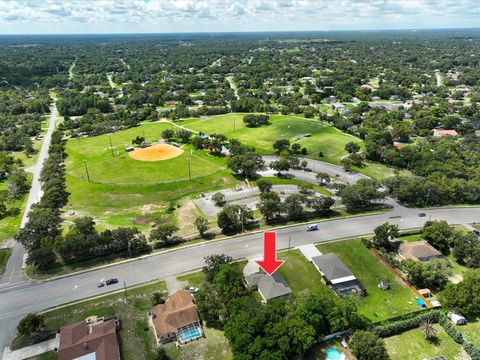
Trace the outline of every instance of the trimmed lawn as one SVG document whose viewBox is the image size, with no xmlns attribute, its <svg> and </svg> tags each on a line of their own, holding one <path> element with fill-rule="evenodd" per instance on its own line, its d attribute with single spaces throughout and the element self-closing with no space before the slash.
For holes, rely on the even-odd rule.
<svg viewBox="0 0 480 360">
<path fill-rule="evenodd" d="M 398 360 L 431 359 L 434 357 L 443 355 L 447 359 L 456 359 L 461 352 L 461 346 L 453 341 L 445 332 L 440 325 L 436 324 L 434 326 L 438 331 L 437 336 L 437 340 L 430 342 L 425 339 L 420 329 L 413 329 L 398 335 L 384 339 L 388 353 L 392 359 Z"/>
<path fill-rule="evenodd" d="M 363 245 L 360 239 L 339 241 L 317 245 L 318 249 L 324 254 L 329 253 L 335 253 L 350 270 L 367 290 L 367 296 L 360 298 L 359 313 L 364 315 L 373 321 L 378 321 L 397 316 L 417 310 L 419 309 L 414 300 L 414 295 L 408 287 Z M 377 285 L 382 280 L 388 280 L 392 289 L 385 291 L 379 289 Z"/>
<path fill-rule="evenodd" d="M 151 162 L 134 160 L 123 150 L 130 145 L 133 138 L 144 135 L 148 141 L 157 142 L 161 137 L 161 132 L 172 127 L 169 123 L 144 123 L 140 126 L 116 132 L 111 135 L 112 143 L 114 148 L 113 152 L 119 156 L 113 157 L 110 147 L 110 140 L 108 135 L 103 135 L 71 139 L 67 142 L 66 149 L 67 156 L 66 161 L 67 172 L 74 176 L 87 179 L 84 160 L 86 160 L 89 174 L 92 181 L 97 182 L 119 184 L 150 184 L 189 179 L 189 168 L 188 159 L 190 159 L 191 178 L 207 176 L 223 169 L 225 164 L 225 160 L 221 163 L 207 152 L 202 151 L 191 153 L 191 147 L 185 146 L 183 154 L 171 159 Z"/>
<path fill-rule="evenodd" d="M 194 273 L 183 275 L 177 277 L 177 280 L 182 281 L 186 281 L 188 286 L 191 286 L 199 288 L 203 285 L 206 279 L 206 275 L 201 271 L 199 271 Z"/>
<path fill-rule="evenodd" d="M 290 252 L 286 251 L 281 252 L 277 255 L 279 260 L 285 260 L 285 262 L 278 270 L 280 274 L 288 285 L 292 290 L 294 294 L 307 290 L 313 291 L 326 287 L 321 276 L 317 269 L 303 256 L 299 250 L 291 250 Z"/>
<path fill-rule="evenodd" d="M 456 326 L 457 330 L 461 332 L 464 336 L 467 339 L 471 342 L 478 347 L 480 347 L 480 320 L 478 319 L 474 322 L 470 322 L 465 325 L 460 326 Z"/>
<path fill-rule="evenodd" d="M 119 316 L 121 323 L 121 329 L 119 333 L 121 355 L 123 359 L 154 359 L 156 347 L 152 330 L 148 329 L 147 312 L 153 307 L 152 298 L 153 293 L 159 291 L 166 294 L 166 287 L 164 282 L 160 281 L 133 288 L 127 289 L 128 301 L 125 301 L 124 293 L 123 291 L 59 308 L 54 309 L 41 313 L 44 317 L 47 328 L 55 331 L 66 325 L 83 320 L 90 316 L 103 316 L 107 317 L 115 315 Z M 13 340 L 18 342 L 20 338 Z"/>
<path fill-rule="evenodd" d="M 329 190 L 322 186 L 318 185 L 314 185 L 310 183 L 297 179 L 280 178 L 276 177 L 261 177 L 261 180 L 265 180 L 269 181 L 274 185 L 286 184 L 299 185 L 297 186 L 305 185 L 315 191 L 321 194 L 328 196 L 335 196 Z M 251 181 L 252 185 L 256 185 L 256 181 Z"/>
<path fill-rule="evenodd" d="M 357 171 L 361 173 L 379 181 L 383 180 L 387 178 L 395 175 L 394 169 L 387 166 L 383 164 L 378 163 L 366 162 L 364 167 L 359 168 L 357 167 L 353 167 L 353 170 Z M 399 175 L 404 176 L 410 176 L 411 172 L 404 169 L 399 169 Z"/>
<path fill-rule="evenodd" d="M 339 163 L 341 157 L 348 153 L 343 149 L 348 142 L 358 142 L 363 148 L 363 142 L 359 139 L 355 137 L 344 133 L 326 123 L 293 115 L 270 115 L 270 125 L 257 128 L 247 128 L 243 122 L 243 117 L 246 115 L 237 113 L 214 116 L 207 119 L 201 119 L 184 125 L 190 129 L 207 133 L 222 133 L 232 138 L 236 138 L 243 143 L 254 146 L 261 155 L 271 154 L 274 152 L 272 145 L 275 140 L 283 138 L 289 139 L 291 143 L 297 142 L 307 149 L 311 157 L 317 158 L 320 151 L 322 151 L 326 160 L 332 162 Z M 294 140 L 296 137 L 308 133 L 312 135 L 299 141 Z"/>
<path fill-rule="evenodd" d="M 5 270 L 7 263 L 12 251 L 10 248 L 6 248 L 4 249 L 0 249 L 0 276 L 2 275 Z"/>
<path fill-rule="evenodd" d="M 413 242 L 417 241 L 422 240 L 423 236 L 423 234 L 421 233 L 417 234 L 413 234 L 404 236 L 399 236 L 399 238 L 398 239 L 402 241 Z"/>
<path fill-rule="evenodd" d="M 174 343 L 170 343 L 165 346 L 167 353 L 172 359 L 185 360 L 221 360 L 232 359 L 232 355 L 230 351 L 229 344 L 227 339 L 222 331 L 216 329 L 204 327 L 206 337 L 188 344 L 182 346 L 178 348 L 176 348 Z"/>
</svg>

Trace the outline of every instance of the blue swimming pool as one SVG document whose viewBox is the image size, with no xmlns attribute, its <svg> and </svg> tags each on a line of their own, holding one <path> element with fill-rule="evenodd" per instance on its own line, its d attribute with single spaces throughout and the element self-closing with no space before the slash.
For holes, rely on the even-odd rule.
<svg viewBox="0 0 480 360">
<path fill-rule="evenodd" d="M 416 301 L 418 305 L 422 308 L 426 308 L 427 306 L 423 299 L 419 298 L 416 298 Z"/>
<path fill-rule="evenodd" d="M 340 358 L 340 352 L 335 349 L 331 348 L 326 351 L 326 359 L 329 360 L 339 360 Z"/>
<path fill-rule="evenodd" d="M 189 328 L 184 330 L 180 330 L 178 334 L 177 335 L 177 339 L 181 342 L 187 342 L 198 338 L 202 336 L 201 329 L 198 327 L 192 327 L 194 328 Z"/>
</svg>

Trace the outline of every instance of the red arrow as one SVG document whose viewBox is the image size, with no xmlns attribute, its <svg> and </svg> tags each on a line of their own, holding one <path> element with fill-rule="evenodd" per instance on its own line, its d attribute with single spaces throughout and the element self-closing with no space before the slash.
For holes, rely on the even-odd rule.
<svg viewBox="0 0 480 360">
<path fill-rule="evenodd" d="M 282 261 L 277 260 L 276 255 L 276 232 L 264 232 L 264 260 L 256 261 L 259 266 L 269 275 L 271 275 L 284 263 L 283 259 Z"/>
</svg>

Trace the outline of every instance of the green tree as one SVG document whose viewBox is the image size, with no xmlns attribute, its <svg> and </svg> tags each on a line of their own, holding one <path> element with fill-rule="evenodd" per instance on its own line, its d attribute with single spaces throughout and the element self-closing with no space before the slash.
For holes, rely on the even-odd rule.
<svg viewBox="0 0 480 360">
<path fill-rule="evenodd" d="M 22 319 L 17 327 L 17 331 L 21 334 L 24 335 L 29 335 L 41 331 L 45 326 L 44 318 L 42 316 L 32 313 L 30 313 L 27 315 Z"/>
<path fill-rule="evenodd" d="M 225 207 L 224 207 L 222 211 L 218 214 L 217 223 L 224 233 L 230 233 L 239 231 L 246 227 L 250 225 L 254 218 L 253 211 L 249 209 L 245 206 L 237 205 L 230 205 Z"/>
<path fill-rule="evenodd" d="M 281 214 L 282 210 L 282 206 L 280 198 L 277 193 L 273 192 L 264 192 L 261 196 L 261 200 L 257 206 L 260 212 L 267 222 L 269 222 L 276 218 Z"/>
<path fill-rule="evenodd" d="M 194 224 L 197 230 L 202 238 L 204 237 L 209 228 L 209 224 L 207 219 L 205 217 L 201 216 L 197 216 L 195 220 Z"/>
<path fill-rule="evenodd" d="M 345 150 L 350 154 L 355 154 L 359 152 L 360 150 L 360 146 L 358 143 L 354 142 L 350 142 L 345 145 Z"/>
<path fill-rule="evenodd" d="M 288 171 L 290 168 L 291 164 L 289 160 L 285 158 L 281 157 L 281 158 L 277 160 L 270 163 L 270 168 L 271 168 L 276 171 L 277 171 L 278 175 L 280 175 L 282 171 Z"/>
<path fill-rule="evenodd" d="M 468 270 L 464 273 L 463 280 L 458 284 L 449 283 L 443 291 L 439 293 L 439 299 L 443 306 L 447 309 L 457 312 L 470 319 L 474 319 L 480 316 L 480 308 L 478 305 L 480 302 L 480 269 Z"/>
<path fill-rule="evenodd" d="M 451 242 L 452 242 L 452 237 L 454 230 L 446 221 L 442 220 L 442 221 L 427 222 L 423 228 L 423 238 L 431 245 L 440 251 L 444 254 L 448 254 Z"/>
<path fill-rule="evenodd" d="M 259 189 L 261 193 L 270 192 L 272 188 L 273 185 L 271 181 L 260 179 L 261 180 L 257 180 L 256 184 Z"/>
<path fill-rule="evenodd" d="M 276 140 L 273 144 L 273 148 L 277 153 L 281 153 L 283 151 L 288 151 L 288 150 L 290 147 L 290 141 L 287 139 L 278 139 L 280 140 Z"/>
<path fill-rule="evenodd" d="M 177 232 L 179 229 L 177 226 L 169 224 L 163 224 L 165 225 L 154 226 L 150 233 L 150 240 L 153 241 L 159 241 L 166 245 L 171 243 L 175 241 L 173 234 Z"/>
<path fill-rule="evenodd" d="M 304 213 L 304 206 L 306 199 L 304 195 L 298 194 L 291 194 L 285 199 L 284 204 L 284 210 L 287 214 L 290 219 L 298 220 L 303 218 L 305 214 Z"/>
<path fill-rule="evenodd" d="M 227 264 L 232 262 L 233 258 L 225 254 L 220 254 L 216 255 L 211 255 L 204 258 L 205 262 L 205 266 L 202 268 L 202 272 L 206 275 L 206 281 L 212 282 L 215 277 L 215 275 L 219 272 L 221 265 Z"/>
<path fill-rule="evenodd" d="M 351 337 L 349 344 L 349 346 L 352 352 L 358 360 L 385 360 L 390 359 L 387 352 L 384 341 L 378 337 L 375 333 L 368 331 L 359 330 L 354 332 Z"/>
<path fill-rule="evenodd" d="M 27 264 L 31 264 L 34 269 L 44 269 L 49 266 L 55 263 L 56 259 L 55 253 L 52 249 L 45 247 L 40 247 L 29 252 L 27 259 Z"/>
<path fill-rule="evenodd" d="M 213 195 L 212 194 L 212 199 L 216 205 L 221 207 L 225 205 L 226 203 L 225 197 L 224 193 L 220 192 L 218 192 Z"/>
<path fill-rule="evenodd" d="M 372 240 L 373 244 L 377 249 L 382 248 L 388 251 L 392 251 L 397 250 L 393 246 L 391 240 L 395 240 L 399 234 L 399 229 L 397 225 L 387 223 L 377 226 L 374 230 L 374 236 Z"/>
<path fill-rule="evenodd" d="M 171 140 L 174 137 L 175 133 L 172 129 L 166 129 L 162 131 L 162 138 L 167 140 Z"/>
<path fill-rule="evenodd" d="M 371 207 L 376 204 L 376 201 L 383 199 L 386 194 L 378 190 L 379 185 L 376 181 L 367 179 L 360 179 L 356 184 L 344 187 L 340 192 L 340 195 L 342 199 L 342 203 L 346 206 L 347 211 L 355 211 L 367 209 Z"/>
</svg>

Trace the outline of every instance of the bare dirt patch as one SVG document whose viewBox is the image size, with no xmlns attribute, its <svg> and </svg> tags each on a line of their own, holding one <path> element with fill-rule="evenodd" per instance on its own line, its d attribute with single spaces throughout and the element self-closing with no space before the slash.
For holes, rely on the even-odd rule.
<svg viewBox="0 0 480 360">
<path fill-rule="evenodd" d="M 178 156 L 182 154 L 183 150 L 177 147 L 167 144 L 157 144 L 146 148 L 136 149 L 128 153 L 131 158 L 136 160 L 145 161 L 158 161 L 170 159 Z"/>
</svg>

